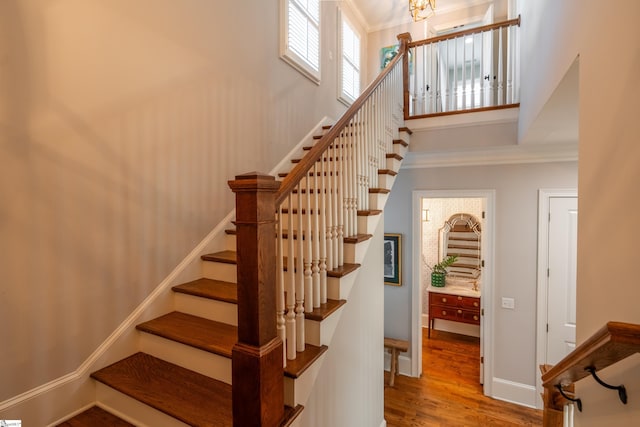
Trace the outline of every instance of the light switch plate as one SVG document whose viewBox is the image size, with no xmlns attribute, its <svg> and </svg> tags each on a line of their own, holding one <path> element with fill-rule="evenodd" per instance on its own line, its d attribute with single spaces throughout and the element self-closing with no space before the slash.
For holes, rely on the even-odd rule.
<svg viewBox="0 0 640 427">
<path fill-rule="evenodd" d="M 515 307 L 515 300 L 512 298 L 502 297 L 502 308 L 510 309 L 514 309 Z"/>
</svg>

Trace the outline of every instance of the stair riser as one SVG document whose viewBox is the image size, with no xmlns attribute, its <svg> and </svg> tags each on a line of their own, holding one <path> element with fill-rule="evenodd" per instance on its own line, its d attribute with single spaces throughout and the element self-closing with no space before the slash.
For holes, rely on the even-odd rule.
<svg viewBox="0 0 640 427">
<path fill-rule="evenodd" d="M 208 352 L 151 334 L 140 332 L 140 350 L 148 354 L 226 383 L 231 385 L 231 359 L 226 357 Z"/>
<path fill-rule="evenodd" d="M 206 278 L 217 280 L 227 281 L 228 282 L 237 283 L 237 268 L 236 264 L 232 264 L 204 261 L 202 264 L 202 276 Z"/>
<path fill-rule="evenodd" d="M 348 302 L 348 297 L 355 280 L 356 274 L 350 274 L 342 278 L 328 277 L 327 280 L 327 297 L 330 299 L 346 299 Z"/>
<path fill-rule="evenodd" d="M 386 161 L 386 169 L 389 169 L 394 171 L 397 172 L 399 171 L 401 165 L 401 161 L 395 158 L 387 158 Z"/>
<path fill-rule="evenodd" d="M 361 242 L 357 244 L 345 243 L 344 246 L 344 261 L 347 263 L 360 263 L 363 259 L 366 252 L 367 245 L 363 244 L 366 242 Z"/>
<path fill-rule="evenodd" d="M 378 216 L 376 215 L 371 215 L 367 216 L 358 216 L 357 220 L 358 222 L 358 232 L 364 234 L 372 234 L 375 229 L 375 225 L 377 224 Z"/>
<path fill-rule="evenodd" d="M 307 319 L 305 319 L 305 342 L 316 346 L 327 345 L 330 343 L 339 321 L 344 305 L 331 315 L 320 322 Z"/>
<path fill-rule="evenodd" d="M 103 407 L 116 413 L 128 414 L 131 418 L 135 414 L 132 422 L 138 426 L 143 427 L 155 427 L 159 426 L 166 427 L 189 427 L 188 425 L 155 409 L 112 388 L 99 382 L 96 382 L 96 399 Z"/>
<path fill-rule="evenodd" d="M 236 235 L 234 234 L 226 234 L 224 240 L 224 250 L 228 250 L 235 251 L 236 249 Z M 235 226 L 231 226 L 228 228 L 232 228 Z"/>
<path fill-rule="evenodd" d="M 382 174 L 378 175 L 378 186 L 381 188 L 392 189 L 396 177 L 392 175 L 385 174 Z"/>
<path fill-rule="evenodd" d="M 181 293 L 174 293 L 175 310 L 208 319 L 232 325 L 237 326 L 237 305 L 232 303 L 204 298 Z"/>
<path fill-rule="evenodd" d="M 369 209 L 372 210 L 383 210 L 386 202 L 388 198 L 389 194 L 375 193 L 369 195 Z"/>
<path fill-rule="evenodd" d="M 404 158 L 408 150 L 408 146 L 406 147 L 402 144 L 393 144 L 393 152 L 396 154 L 398 154 Z"/>
<path fill-rule="evenodd" d="M 314 384 L 318 374 L 323 364 L 326 353 L 319 357 L 302 375 L 295 380 L 285 376 L 284 382 L 285 405 L 293 406 L 306 402 L 313 389 Z"/>
</svg>

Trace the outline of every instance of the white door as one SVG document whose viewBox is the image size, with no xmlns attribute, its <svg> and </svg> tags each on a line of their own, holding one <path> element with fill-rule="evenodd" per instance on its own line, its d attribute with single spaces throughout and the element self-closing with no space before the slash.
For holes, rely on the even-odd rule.
<svg viewBox="0 0 640 427">
<path fill-rule="evenodd" d="M 546 363 L 552 365 L 558 362 L 575 348 L 576 306 L 576 283 L 577 229 L 578 213 L 576 197 L 550 197 L 549 204 L 547 297 L 547 328 Z"/>
</svg>

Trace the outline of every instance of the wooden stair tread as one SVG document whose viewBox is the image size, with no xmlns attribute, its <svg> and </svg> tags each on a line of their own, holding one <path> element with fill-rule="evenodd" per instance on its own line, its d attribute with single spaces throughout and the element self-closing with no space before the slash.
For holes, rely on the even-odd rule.
<svg viewBox="0 0 640 427">
<path fill-rule="evenodd" d="M 305 319 L 317 321 L 322 321 L 328 317 L 346 303 L 346 300 L 338 300 L 328 299 L 326 304 L 321 304 L 320 307 L 316 308 L 310 313 L 305 313 Z"/>
<path fill-rule="evenodd" d="M 378 215 L 382 213 L 382 210 L 358 210 L 357 212 L 357 216 L 373 216 Z"/>
<path fill-rule="evenodd" d="M 355 244 L 371 239 L 373 236 L 370 234 L 356 234 L 358 235 L 343 238 L 344 243 L 349 244 Z"/>
<path fill-rule="evenodd" d="M 236 251 L 227 250 L 213 253 L 200 256 L 202 260 L 209 261 L 225 263 L 232 264 L 236 264 L 237 262 Z"/>
<path fill-rule="evenodd" d="M 318 347 L 310 344 L 305 344 L 305 351 L 297 353 L 296 359 L 292 360 L 287 360 L 287 365 L 284 370 L 285 376 L 296 379 L 319 358 L 328 348 L 326 345 Z"/>
<path fill-rule="evenodd" d="M 327 276 L 332 277 L 339 278 L 343 277 L 359 268 L 361 264 L 344 263 L 344 265 L 331 270 L 327 270 Z M 220 257 L 224 257 L 228 260 L 226 262 L 236 264 L 236 251 L 221 251 L 221 252 L 204 255 L 201 258 L 210 261 L 217 261 Z M 287 271 L 287 257 L 284 257 L 284 271 Z M 294 263 L 295 266 L 295 260 Z"/>
<path fill-rule="evenodd" d="M 134 425 L 96 406 L 94 406 L 81 413 L 57 425 L 57 427 L 88 427 L 86 426 L 95 427 L 134 427 Z"/>
<path fill-rule="evenodd" d="M 172 287 L 172 291 L 176 292 L 204 298 L 237 304 L 237 284 L 234 283 L 206 278 L 201 278 L 196 280 Z"/>
<path fill-rule="evenodd" d="M 401 132 L 405 132 L 409 134 L 409 135 L 413 135 L 411 134 L 413 133 L 411 129 L 407 127 L 400 127 L 399 130 Z"/>
<path fill-rule="evenodd" d="M 369 191 L 369 193 L 376 194 L 386 194 L 390 193 L 391 190 L 390 189 L 382 188 L 370 188 Z"/>
<path fill-rule="evenodd" d="M 227 357 L 231 357 L 233 347 L 237 341 L 237 327 L 184 313 L 175 311 L 138 325 L 135 327 L 141 331 L 152 334 L 212 353 Z"/>
<path fill-rule="evenodd" d="M 401 161 L 403 160 L 403 157 L 400 155 L 396 153 L 387 153 L 386 156 L 386 158 L 392 158 Z"/>
<path fill-rule="evenodd" d="M 331 270 L 327 270 L 327 277 L 341 278 L 347 275 L 356 270 L 360 267 L 360 264 L 344 263 L 344 265 L 337 268 Z"/>
<path fill-rule="evenodd" d="M 232 426 L 231 386 L 222 382 L 143 353 L 137 353 L 131 356 L 93 373 L 91 377 L 133 398 L 192 426 L 209 426 L 213 427 Z"/>
<path fill-rule="evenodd" d="M 397 174 L 397 172 L 390 169 L 379 169 L 378 172 L 379 175 L 385 175 L 396 176 Z"/>
<path fill-rule="evenodd" d="M 408 147 L 409 144 L 405 141 L 401 139 L 394 139 L 392 144 L 401 145 L 404 147 Z"/>
</svg>

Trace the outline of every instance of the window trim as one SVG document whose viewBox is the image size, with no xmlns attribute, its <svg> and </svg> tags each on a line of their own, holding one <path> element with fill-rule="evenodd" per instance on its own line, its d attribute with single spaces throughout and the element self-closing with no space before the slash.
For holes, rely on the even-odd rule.
<svg viewBox="0 0 640 427">
<path fill-rule="evenodd" d="M 362 91 L 362 36 L 358 30 L 358 27 L 353 23 L 354 21 L 347 16 L 341 8 L 338 8 L 337 27 L 337 38 L 339 59 L 337 62 L 337 99 L 347 106 L 350 106 L 360 95 Z M 346 23 L 358 37 L 359 41 L 359 60 L 358 69 L 359 80 L 358 95 L 354 98 L 350 95 L 344 92 L 343 81 L 344 80 L 343 69 L 344 54 L 343 47 L 343 23 Z"/>
<path fill-rule="evenodd" d="M 321 80 L 322 50 L 322 1 L 319 1 L 318 30 L 318 71 L 311 67 L 305 59 L 292 50 L 288 48 L 289 24 L 289 3 L 296 0 L 280 0 L 280 58 L 313 82 L 319 86 Z"/>
</svg>

